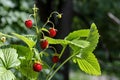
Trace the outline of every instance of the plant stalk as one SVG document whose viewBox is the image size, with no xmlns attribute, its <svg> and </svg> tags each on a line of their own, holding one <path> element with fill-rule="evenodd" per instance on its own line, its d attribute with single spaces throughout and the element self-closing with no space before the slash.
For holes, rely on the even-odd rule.
<svg viewBox="0 0 120 80">
<path fill-rule="evenodd" d="M 50 71 L 46 79 L 47 80 L 52 72 L 54 71 L 51 71 L 55 68 L 56 64 L 57 63 L 55 63 L 50 70 Z M 59 58 L 61 58 L 61 55 L 62 57 L 64 50 L 65 52 L 66 47 L 67 46 L 63 46 L 63 48 L 60 54 Z"/>
<path fill-rule="evenodd" d="M 57 68 L 48 79 L 48 80 L 52 80 L 51 79 L 60 68 L 73 57 L 77 54 L 74 54 L 69 57 Z M 77 53 L 78 53 L 78 52 L 77 51 Z"/>
</svg>

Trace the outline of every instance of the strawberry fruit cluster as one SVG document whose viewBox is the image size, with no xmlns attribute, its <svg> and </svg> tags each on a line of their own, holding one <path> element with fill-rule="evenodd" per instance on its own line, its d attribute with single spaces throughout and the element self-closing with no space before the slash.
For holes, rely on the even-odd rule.
<svg viewBox="0 0 120 80">
<path fill-rule="evenodd" d="M 51 20 L 50 18 L 55 16 L 51 16 L 54 14 L 57 14 L 56 17 L 61 19 L 62 15 L 55 11 L 51 13 L 47 20 L 43 26 L 38 26 L 37 13 L 38 8 L 34 5 L 33 12 L 34 10 L 34 13 L 29 15 L 28 19 L 26 19 L 24 23 L 27 29 L 31 30 L 35 30 L 35 32 L 32 36 L 32 34 L 28 35 L 20 35 L 16 33 L 10 33 L 13 35 L 5 34 L 0 32 L 0 65 L 3 65 L 1 66 L 0 67 L 0 80 L 14 80 L 19 78 L 15 78 L 14 74 L 14 70 L 20 72 L 20 77 L 19 74 L 15 74 L 21 79 L 28 80 L 38 80 L 38 78 L 42 80 L 54 80 L 53 77 L 56 73 L 64 64 L 70 60 L 74 60 L 72 61 L 77 64 L 81 70 L 89 74 L 96 75 L 101 75 L 101 72 L 99 64 L 96 58 L 93 53 L 93 50 L 96 48 L 98 41 L 100 35 L 99 34 L 96 26 L 94 23 L 92 24 L 90 29 L 78 30 L 71 33 L 63 39 L 53 39 L 57 34 L 57 29 L 56 29 L 54 24 Z M 15 44 L 11 45 L 8 41 L 7 43 L 7 38 L 11 38 L 15 39 L 15 37 L 23 41 L 27 45 L 23 45 Z M 59 63 L 61 57 L 64 57 L 64 52 L 67 47 L 68 45 L 72 51 L 70 52 L 72 52 L 63 62 Z M 63 48 L 59 51 L 60 53 L 58 54 L 56 49 L 52 46 L 49 44 L 55 44 L 63 46 L 61 47 Z M 49 51 L 46 49 L 51 48 L 55 51 Z M 35 19 L 31 19 L 31 16 L 35 17 L 33 18 Z M 53 52 L 53 54 L 47 54 L 51 52 L 52 53 Z M 46 24 L 50 23 L 50 26 Z M 41 73 L 39 75 L 39 72 L 43 72 Z M 46 33 L 47 31 L 48 35 Z M 51 62 L 49 61 L 50 59 L 51 61 Z M 52 63 L 52 67 L 51 65 Z M 12 72 L 11 70 L 12 68 Z M 10 75 L 11 73 L 11 77 Z"/>
<path fill-rule="evenodd" d="M 44 33 L 41 29 L 40 27 L 40 29 L 37 27 L 37 23 L 33 23 L 32 18 L 31 20 L 29 15 L 29 18 L 24 22 L 27 29 L 28 27 L 30 29 L 34 27 L 37 28 L 35 29 L 40 31 L 35 31 L 40 33 L 36 33 L 39 34 L 41 33 L 43 35 L 42 38 L 41 37 L 39 43 L 40 41 L 40 46 L 42 50 L 47 50 L 45 49 L 49 48 L 49 44 L 48 40 L 43 37 L 45 37 Z M 52 14 L 55 13 L 56 14 L 57 13 L 57 16 L 55 17 L 60 18 L 63 16 L 57 12 L 53 12 L 53 13 L 50 14 L 50 16 L 43 27 L 44 27 L 48 24 L 46 23 L 51 23 L 53 26 L 48 29 L 48 30 L 45 28 L 47 31 L 49 35 L 49 37 L 53 38 L 54 37 L 57 35 L 57 29 L 54 28 L 54 23 L 51 21 L 50 20 Z M 33 65 L 33 70 L 37 72 L 41 71 L 42 69 L 41 61 L 36 61 L 38 62 L 35 61 Z M 58 55 L 54 55 L 51 60 L 53 63 L 57 63 L 59 60 L 59 56 Z M 34 7 L 33 11 L 34 9 L 34 14 L 31 15 L 35 16 L 36 14 L 37 10 L 38 9 Z M 56 49 L 55 52 L 56 54 Z M 37 17 L 33 17 L 35 18 Z"/>
</svg>

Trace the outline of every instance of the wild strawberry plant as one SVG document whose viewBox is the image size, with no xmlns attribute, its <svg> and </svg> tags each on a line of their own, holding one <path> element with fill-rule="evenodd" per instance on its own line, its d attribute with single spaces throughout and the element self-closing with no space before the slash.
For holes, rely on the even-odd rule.
<svg viewBox="0 0 120 80">
<path fill-rule="evenodd" d="M 14 74 L 15 70 L 19 72 L 29 80 L 52 80 L 52 78 L 56 73 L 64 64 L 70 60 L 72 60 L 75 65 L 78 65 L 81 70 L 89 74 L 96 75 L 100 75 L 101 73 L 99 64 L 97 60 L 97 59 L 93 53 L 93 52 L 97 45 L 99 37 L 99 34 L 96 26 L 94 23 L 92 24 L 90 29 L 85 29 L 79 30 L 72 32 L 67 36 L 63 39 L 54 39 L 53 36 L 54 38 L 57 34 L 57 31 L 54 24 L 50 19 L 53 15 L 54 14 L 56 14 L 56 18 L 62 18 L 62 14 L 59 13 L 54 11 L 54 12 L 51 13 L 46 22 L 42 27 L 38 26 L 37 15 L 38 8 L 34 5 L 33 12 L 34 10 L 34 13 L 29 15 L 31 16 L 27 19 L 26 18 L 25 25 L 27 28 L 28 29 L 34 28 L 35 30 L 35 34 L 31 35 L 22 35 L 15 33 L 11 33 L 10 35 L 2 33 L 0 33 L 1 40 L 0 43 L 0 80 L 16 80 L 17 77 Z M 64 56 L 63 53 L 66 48 L 69 44 L 71 51 L 70 55 L 63 63 L 59 63 L 60 58 L 63 56 Z M 7 44 L 5 43 L 9 37 L 10 38 L 14 40 L 14 39 L 18 39 L 25 43 L 27 45 L 17 44 Z M 61 53 L 58 54 L 55 48 L 50 46 L 51 44 L 54 45 L 58 44 L 62 46 L 63 50 L 62 48 Z M 48 55 L 51 53 L 45 53 L 48 48 L 54 48 L 52 49 L 56 52 L 52 55 Z M 48 58 L 49 57 L 52 56 L 51 58 L 52 66 L 47 62 L 46 62 L 44 58 Z M 44 79 L 40 79 L 38 77 L 39 76 L 43 76 L 38 74 L 42 73 L 45 75 Z M 52 24 L 48 30 L 46 27 L 48 23 Z M 49 36 L 45 36 L 44 32 L 48 32 Z M 29 18 L 34 17 L 34 21 L 33 21 Z"/>
</svg>

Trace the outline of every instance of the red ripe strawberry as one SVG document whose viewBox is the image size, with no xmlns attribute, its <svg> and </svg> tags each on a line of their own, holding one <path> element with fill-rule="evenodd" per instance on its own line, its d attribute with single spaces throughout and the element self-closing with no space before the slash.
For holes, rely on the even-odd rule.
<svg viewBox="0 0 120 80">
<path fill-rule="evenodd" d="M 57 63 L 59 61 L 59 57 L 57 56 L 53 56 L 52 58 L 52 62 L 55 63 Z"/>
<path fill-rule="evenodd" d="M 56 35 L 57 30 L 53 28 L 50 28 L 49 31 L 49 36 L 51 37 L 55 37 Z"/>
<path fill-rule="evenodd" d="M 29 19 L 25 21 L 25 24 L 27 28 L 32 28 L 33 22 L 32 24 L 32 20 Z"/>
<path fill-rule="evenodd" d="M 33 70 L 37 72 L 38 72 L 42 70 L 42 65 L 38 62 L 37 62 L 33 64 Z"/>
<path fill-rule="evenodd" d="M 49 44 L 47 40 L 43 39 L 40 41 L 40 45 L 42 49 L 46 49 L 47 48 Z"/>
</svg>

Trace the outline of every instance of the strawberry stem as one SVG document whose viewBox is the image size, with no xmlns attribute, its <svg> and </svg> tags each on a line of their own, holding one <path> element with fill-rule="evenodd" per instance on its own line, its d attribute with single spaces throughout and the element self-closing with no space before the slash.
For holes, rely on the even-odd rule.
<svg viewBox="0 0 120 80">
<path fill-rule="evenodd" d="M 52 72 L 51 76 L 46 80 L 51 80 L 51 79 L 60 68 L 67 62 L 76 55 L 79 51 L 77 51 L 77 52 L 66 59 L 54 72 Z"/>
<path fill-rule="evenodd" d="M 57 52 L 57 51 L 53 46 L 49 46 L 48 48 L 52 48 L 53 49 L 56 54 Z"/>
<path fill-rule="evenodd" d="M 44 27 L 49 23 L 51 23 L 53 25 L 53 29 L 55 25 L 54 24 L 51 20 L 50 22 L 50 18 L 51 18 L 53 14 L 55 14 L 59 15 L 59 13 L 55 11 L 53 11 L 49 16 L 46 22 L 43 26 Z"/>
<path fill-rule="evenodd" d="M 35 24 L 36 33 L 39 34 L 39 32 L 37 24 L 37 16 L 36 18 L 38 9 L 35 4 L 34 5 L 34 9 L 33 7 L 34 15 L 33 13 Z"/>
<path fill-rule="evenodd" d="M 50 70 L 46 79 L 46 80 L 50 79 L 48 78 L 52 76 L 51 75 L 53 72 L 53 70 L 57 64 L 58 63 L 54 63 L 54 64 Z M 63 48 L 60 54 L 59 58 L 61 58 L 61 55 L 62 57 L 64 50 L 65 52 L 66 47 L 67 46 L 63 46 Z"/>
</svg>

